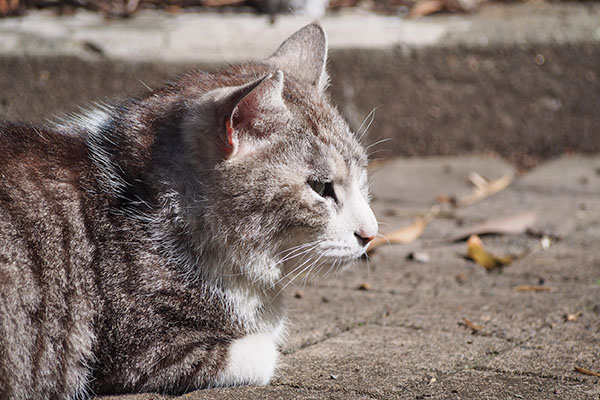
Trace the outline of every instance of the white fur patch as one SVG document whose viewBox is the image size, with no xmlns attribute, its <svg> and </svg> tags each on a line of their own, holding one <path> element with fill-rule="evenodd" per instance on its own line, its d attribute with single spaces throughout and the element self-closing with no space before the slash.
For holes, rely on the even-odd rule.
<svg viewBox="0 0 600 400">
<path fill-rule="evenodd" d="M 234 341 L 229 348 L 228 360 L 225 368 L 218 376 L 216 382 L 217 386 L 228 386 L 248 384 L 260 385 L 264 385 L 268 384 L 274 374 L 278 358 L 277 341 L 280 334 L 278 329 L 273 334 L 257 333 L 248 335 Z"/>
</svg>

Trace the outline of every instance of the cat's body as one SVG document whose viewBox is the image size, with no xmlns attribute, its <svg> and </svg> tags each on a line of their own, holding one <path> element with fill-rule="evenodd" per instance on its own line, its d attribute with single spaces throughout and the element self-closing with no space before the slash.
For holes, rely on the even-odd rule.
<svg viewBox="0 0 600 400">
<path fill-rule="evenodd" d="M 268 383 L 275 369 L 278 347 L 284 335 L 285 313 L 280 294 L 289 278 L 303 272 L 342 264 L 362 253 L 378 228 L 366 201 L 366 156 L 324 94 L 325 39 L 321 29 L 312 24 L 294 35 L 266 62 L 235 66 L 218 73 L 192 72 L 166 87 L 115 107 L 98 109 L 70 123 L 52 128 L 0 123 L 0 398 L 79 398 L 90 394 L 148 391 L 179 393 L 199 387 Z"/>
</svg>

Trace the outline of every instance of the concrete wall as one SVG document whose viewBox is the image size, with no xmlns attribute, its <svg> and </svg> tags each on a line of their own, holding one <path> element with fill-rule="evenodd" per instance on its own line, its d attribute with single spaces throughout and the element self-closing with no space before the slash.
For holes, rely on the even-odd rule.
<svg viewBox="0 0 600 400">
<path fill-rule="evenodd" d="M 330 34 L 331 49 L 329 63 L 332 98 L 354 127 L 358 127 L 370 111 L 376 107 L 376 117 L 369 131 L 369 143 L 386 137 L 390 140 L 374 147 L 374 158 L 396 155 L 448 155 L 475 152 L 495 152 L 524 167 L 567 152 L 596 153 L 600 151 L 600 6 L 562 6 L 537 7 L 519 6 L 491 7 L 472 15 L 435 17 L 415 22 L 376 16 L 337 15 L 324 19 L 323 25 Z M 219 63 L 215 60 L 235 61 L 241 58 L 261 58 L 276 48 L 278 42 L 305 22 L 297 19 L 286 25 L 286 19 L 270 27 L 258 17 L 242 16 L 241 30 L 222 43 L 215 39 L 206 39 L 212 47 L 203 51 L 172 45 L 149 50 L 140 38 L 152 38 L 156 33 L 143 32 L 154 23 L 143 18 L 171 18 L 156 14 L 150 17 L 144 16 L 129 25 L 125 22 L 103 23 L 100 29 L 88 21 L 86 30 L 77 25 L 59 32 L 51 17 L 43 16 L 50 29 L 47 34 L 34 19 L 40 16 L 27 17 L 17 26 L 14 21 L 0 21 L 0 35 L 7 40 L 0 39 L 0 117 L 41 123 L 95 101 L 110 101 L 140 93 L 190 68 L 215 68 Z M 197 29 L 205 29 L 188 40 L 196 46 L 211 28 L 205 20 Z M 256 36 L 255 49 L 247 41 L 242 49 L 239 39 Z M 210 17 L 218 30 L 226 19 L 215 15 Z M 78 34 L 78 42 L 69 42 L 69 38 Z"/>
</svg>

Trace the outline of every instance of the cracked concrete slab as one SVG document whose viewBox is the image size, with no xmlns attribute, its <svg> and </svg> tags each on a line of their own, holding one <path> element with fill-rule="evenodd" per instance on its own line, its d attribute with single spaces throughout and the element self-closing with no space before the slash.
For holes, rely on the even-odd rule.
<svg viewBox="0 0 600 400">
<path fill-rule="evenodd" d="M 351 392 L 368 394 L 374 397 L 387 398 L 409 394 L 406 387 L 416 382 L 429 380 L 432 376 L 449 373 L 478 364 L 492 354 L 510 347 L 504 340 L 488 337 L 476 337 L 460 333 L 444 332 L 432 333 L 399 327 L 365 325 L 331 338 L 326 341 L 299 351 L 287 357 L 282 376 L 277 382 L 290 384 L 289 374 L 301 374 L 307 378 L 305 385 L 326 393 L 344 390 Z M 453 347 L 453 352 L 441 352 L 440 347 Z"/>
<path fill-rule="evenodd" d="M 470 399 L 495 400 L 499 398 L 512 399 L 544 400 L 549 399 L 594 399 L 600 392 L 600 388 L 574 382 L 564 381 L 557 379 L 508 372 L 499 372 L 478 369 L 474 370 L 466 370 L 452 375 L 439 377 L 428 385 L 420 389 L 420 395 L 422 399 L 445 399 L 449 400 Z M 477 385 L 473 382 L 485 382 L 485 385 Z"/>
</svg>

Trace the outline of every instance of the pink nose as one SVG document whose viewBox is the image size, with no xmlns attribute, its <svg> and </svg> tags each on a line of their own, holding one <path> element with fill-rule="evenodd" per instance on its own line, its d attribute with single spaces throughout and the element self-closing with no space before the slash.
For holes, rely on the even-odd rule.
<svg viewBox="0 0 600 400">
<path fill-rule="evenodd" d="M 365 246 L 374 239 L 374 235 L 366 236 L 368 235 L 361 231 L 357 231 L 359 232 L 355 232 L 354 234 L 357 239 L 362 246 Z"/>
</svg>

